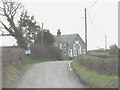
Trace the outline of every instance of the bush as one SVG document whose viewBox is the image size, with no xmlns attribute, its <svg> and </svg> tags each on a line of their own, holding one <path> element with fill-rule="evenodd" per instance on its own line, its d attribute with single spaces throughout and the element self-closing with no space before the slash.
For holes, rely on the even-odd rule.
<svg viewBox="0 0 120 90">
<path fill-rule="evenodd" d="M 3 47 L 2 50 L 2 65 L 3 67 L 7 67 L 8 65 L 12 65 L 16 67 L 19 67 L 20 69 L 21 65 L 25 64 L 25 60 L 26 60 L 25 56 L 24 49 L 23 49 L 16 47 Z"/>
<path fill-rule="evenodd" d="M 116 76 L 112 76 L 100 75 L 95 72 L 90 71 L 85 68 L 85 67 L 81 65 L 75 60 L 71 63 L 71 64 L 76 73 L 81 80 L 86 84 L 92 88 L 118 88 L 118 77 Z M 111 89 L 106 89 L 109 90 Z"/>
<path fill-rule="evenodd" d="M 77 62 L 82 65 L 84 66 L 89 70 L 94 71 L 100 74 L 111 75 L 118 75 L 118 59 L 116 58 L 103 58 L 92 56 L 85 55 L 81 55 L 77 57 Z"/>
<path fill-rule="evenodd" d="M 33 44 L 31 47 L 31 52 L 30 57 L 33 59 L 56 59 L 61 60 L 62 58 L 62 53 L 60 49 L 52 45 L 50 46 L 45 46 L 41 47 L 43 46 L 37 44 Z"/>
<path fill-rule="evenodd" d="M 23 49 L 16 47 L 3 47 L 2 50 L 2 87 L 8 87 L 9 84 L 16 79 L 19 74 L 20 76 L 20 71 L 23 66 L 25 65 L 26 61 L 24 50 L 25 49 Z"/>
<path fill-rule="evenodd" d="M 118 47 L 116 45 L 112 45 L 111 47 L 110 45 L 110 49 L 108 51 L 110 55 L 118 55 Z"/>
</svg>

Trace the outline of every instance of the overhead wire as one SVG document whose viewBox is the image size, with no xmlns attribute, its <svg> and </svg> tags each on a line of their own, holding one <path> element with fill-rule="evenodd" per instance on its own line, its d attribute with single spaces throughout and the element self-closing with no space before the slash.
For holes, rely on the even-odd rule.
<svg viewBox="0 0 120 90">
<path fill-rule="evenodd" d="M 88 12 L 87 10 L 87 14 L 94 28 L 96 29 L 96 27 L 89 13 Z"/>
<path fill-rule="evenodd" d="M 87 8 L 87 10 L 93 7 L 94 5 L 95 7 L 95 4 L 99 1 L 97 0 Z"/>
<path fill-rule="evenodd" d="M 98 31 L 95 24 L 94 23 L 88 11 L 88 10 L 94 6 L 96 5 L 94 4 L 96 4 L 98 0 L 96 0 L 92 5 L 91 4 L 89 8 L 87 8 L 86 12 L 88 16 L 89 20 L 90 18 L 90 22 L 91 22 L 94 29 L 97 35 L 96 39 L 97 37 L 99 41 L 100 39 L 99 34 L 100 34 L 104 35 Z"/>
</svg>

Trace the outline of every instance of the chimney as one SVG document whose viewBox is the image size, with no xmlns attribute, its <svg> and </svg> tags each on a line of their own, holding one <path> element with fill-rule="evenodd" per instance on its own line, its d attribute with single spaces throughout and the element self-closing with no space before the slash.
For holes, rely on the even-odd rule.
<svg viewBox="0 0 120 90">
<path fill-rule="evenodd" d="M 57 33 L 57 36 L 60 36 L 61 35 L 60 28 Z"/>
</svg>

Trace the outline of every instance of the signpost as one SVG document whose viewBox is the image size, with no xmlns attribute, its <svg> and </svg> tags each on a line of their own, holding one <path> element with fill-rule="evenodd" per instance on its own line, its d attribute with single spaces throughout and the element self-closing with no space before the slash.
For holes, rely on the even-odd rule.
<svg viewBox="0 0 120 90">
<path fill-rule="evenodd" d="M 25 54 L 28 55 L 32 54 L 31 53 L 30 46 L 30 44 L 27 45 L 28 49 L 26 51 L 25 49 Z"/>
<path fill-rule="evenodd" d="M 32 54 L 31 53 L 31 51 L 29 50 L 25 50 L 25 54 L 28 55 Z"/>
</svg>

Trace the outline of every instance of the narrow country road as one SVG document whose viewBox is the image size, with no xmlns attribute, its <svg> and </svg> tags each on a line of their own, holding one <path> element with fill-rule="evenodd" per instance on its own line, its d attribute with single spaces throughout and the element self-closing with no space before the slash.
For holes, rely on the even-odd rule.
<svg viewBox="0 0 120 90">
<path fill-rule="evenodd" d="M 71 61 L 58 61 L 54 62 L 47 62 L 35 64 L 28 70 L 25 72 L 23 76 L 18 79 L 12 87 L 13 88 L 86 88 L 86 86 L 81 83 L 78 77 L 74 74 L 73 70 L 70 70 L 69 63 Z"/>
</svg>

